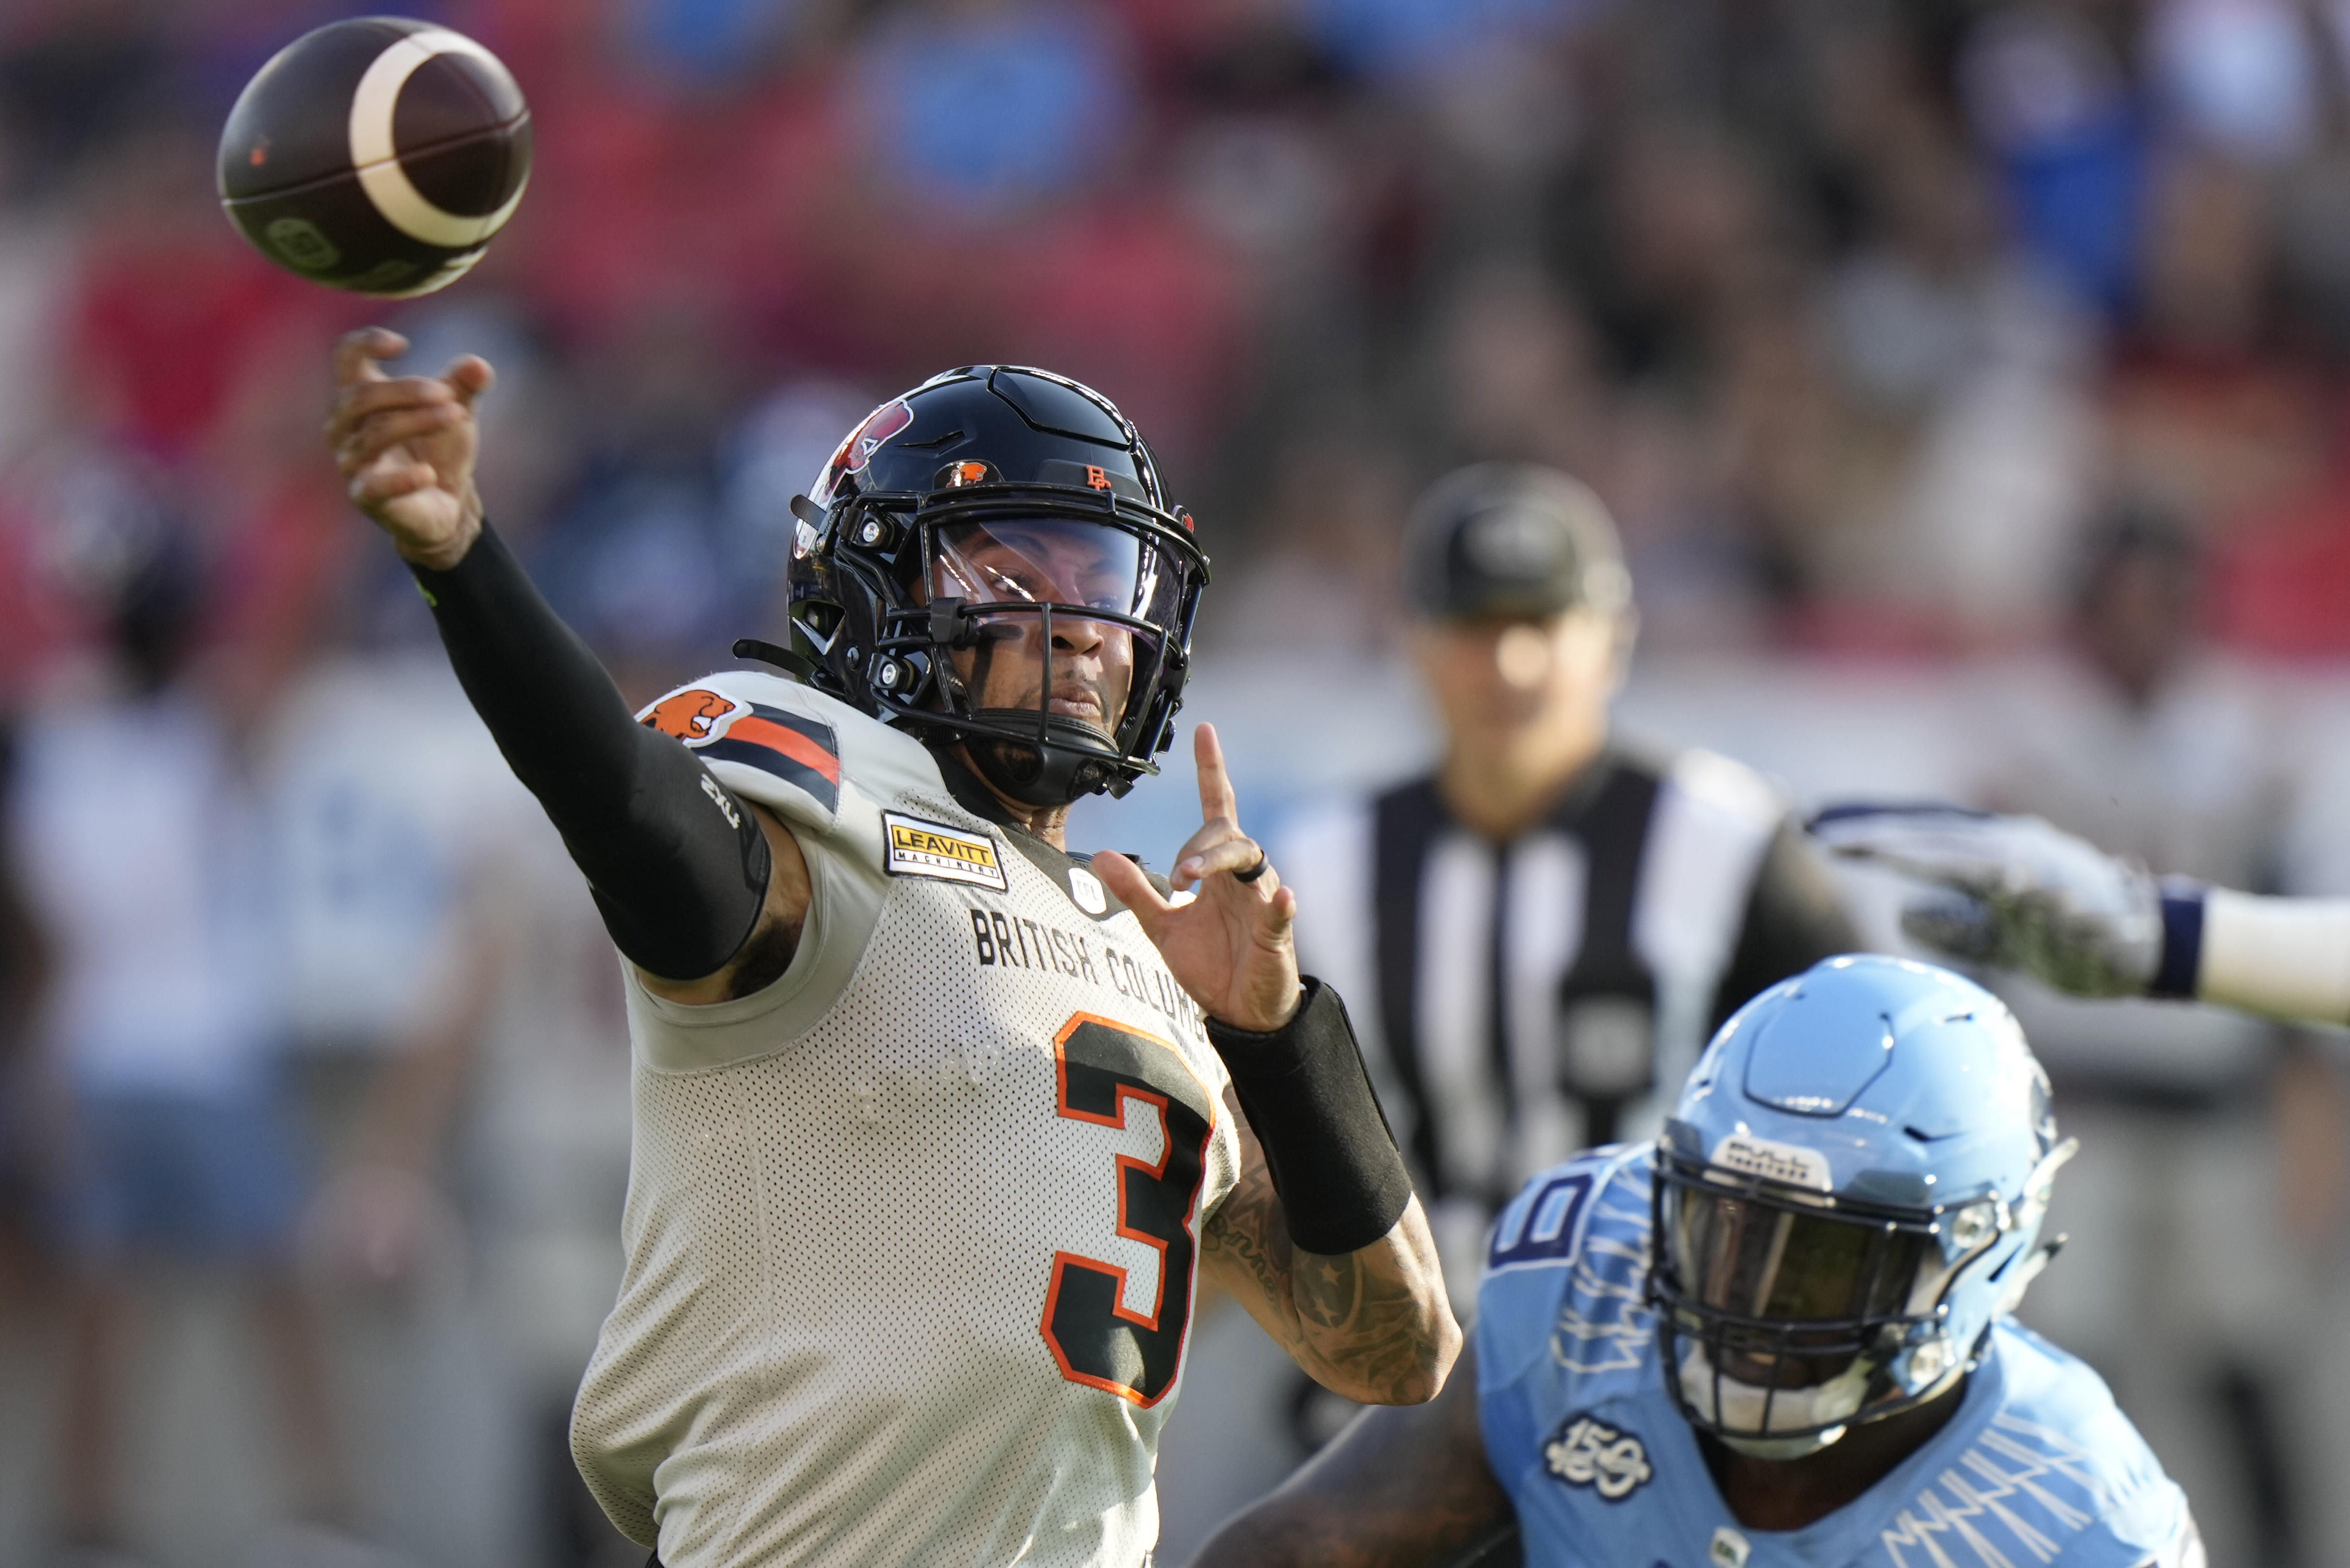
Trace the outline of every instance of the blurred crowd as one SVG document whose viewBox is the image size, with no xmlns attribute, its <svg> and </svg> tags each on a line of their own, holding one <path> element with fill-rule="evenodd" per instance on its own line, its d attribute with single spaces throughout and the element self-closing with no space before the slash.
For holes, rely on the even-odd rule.
<svg viewBox="0 0 2350 1568">
<path fill-rule="evenodd" d="M 1429 734 L 1392 686 L 1398 533 L 1415 490 L 1459 462 L 1533 459 L 1587 480 L 1620 523 L 1641 619 L 1637 711 L 1773 770 L 1799 797 L 1883 784 L 2042 812 L 2156 866 L 2253 887 L 2350 892 L 2350 835 L 2311 738 L 2350 619 L 2350 10 L 2313 0 L 444 0 L 400 7 L 473 34 L 507 60 L 533 106 L 537 162 L 520 213 L 478 269 L 448 294 L 394 306 L 329 294 L 272 270 L 237 241 L 213 200 L 217 127 L 252 70 L 305 28 L 377 7 L 327 0 L 16 0 L 0 8 L 0 711 L 9 738 L 0 933 L 0 1375 L 27 1393 L 1 1412 L 0 1563 L 249 1558 L 257 1528 L 287 1561 L 591 1563 L 626 1554 L 568 1473 L 563 1416 L 617 1273 L 629 1108 L 619 981 L 584 888 L 462 703 L 406 576 L 347 508 L 318 439 L 332 336 L 369 319 L 403 330 L 426 370 L 470 350 L 494 361 L 483 484 L 495 523 L 634 699 L 723 662 L 736 634 L 774 635 L 791 498 L 872 403 L 954 362 L 1035 362 L 1100 388 L 1148 432 L 1216 563 L 1201 635 L 1203 701 L 1296 750 L 1253 764 L 1274 791 L 1400 774 Z M 2112 1373 L 2233 1563 L 2315 1563 L 2338 1471 L 2293 1415 L 2287 1320 L 2339 1289 L 2349 1177 L 2331 1044 L 2188 1015 L 2096 1014 L 2023 998 L 2070 1103 L 2114 1129 L 2081 1167 L 2106 1214 L 2064 1330 Z M 1283 670 L 1341 675 L 1315 710 L 1363 717 L 1310 756 Z M 2211 1226 L 2242 1254 L 2198 1261 Z"/>
</svg>

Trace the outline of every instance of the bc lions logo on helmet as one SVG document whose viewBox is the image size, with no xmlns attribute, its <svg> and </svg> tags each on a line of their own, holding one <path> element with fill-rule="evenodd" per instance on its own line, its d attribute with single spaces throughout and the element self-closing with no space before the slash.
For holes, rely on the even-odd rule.
<svg viewBox="0 0 2350 1568">
<path fill-rule="evenodd" d="M 710 690 L 696 688 L 675 693 L 654 705 L 642 716 L 641 722 L 691 746 L 713 739 L 718 722 L 734 713 L 742 706 L 733 700 Z"/>
<path fill-rule="evenodd" d="M 864 471 L 875 452 L 891 437 L 906 430 L 913 421 L 910 408 L 902 397 L 878 408 L 847 436 L 827 463 L 817 501 L 828 501 L 842 477 Z"/>
</svg>

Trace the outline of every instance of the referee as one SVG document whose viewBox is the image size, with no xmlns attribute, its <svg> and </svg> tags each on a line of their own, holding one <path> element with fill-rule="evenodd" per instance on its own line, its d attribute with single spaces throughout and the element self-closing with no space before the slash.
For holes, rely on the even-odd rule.
<svg viewBox="0 0 2350 1568">
<path fill-rule="evenodd" d="M 1305 819 L 1277 858 L 1311 905 L 1297 929 L 1302 961 L 1357 1002 L 1356 1024 L 1398 1138 L 1410 1158 L 1458 1302 L 1471 1302 L 1485 1224 L 1527 1177 L 1585 1146 L 1655 1135 L 1663 1110 L 1657 1089 L 1681 1082 L 1712 1028 L 1759 989 L 1859 944 L 1828 879 L 1771 788 L 1745 766 L 1709 752 L 1647 753 L 1610 739 L 1608 703 L 1621 684 L 1638 624 L 1615 527 L 1593 493 L 1561 472 L 1532 466 L 1483 464 L 1438 482 L 1417 506 L 1404 545 L 1413 653 L 1445 727 L 1446 750 L 1435 773 Z"/>
</svg>

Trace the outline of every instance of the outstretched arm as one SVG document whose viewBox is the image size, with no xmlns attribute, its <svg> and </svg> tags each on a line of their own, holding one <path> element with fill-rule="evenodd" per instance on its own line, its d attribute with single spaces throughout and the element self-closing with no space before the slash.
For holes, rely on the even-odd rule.
<svg viewBox="0 0 2350 1568">
<path fill-rule="evenodd" d="M 650 990 L 682 1002 L 710 1002 L 753 990 L 781 973 L 795 947 L 809 893 L 804 860 L 788 830 L 724 789 L 694 755 L 672 738 L 636 724 L 621 695 L 589 650 L 552 611 L 485 522 L 473 478 L 479 438 L 473 405 L 493 380 L 487 363 L 463 357 L 442 377 L 386 378 L 379 362 L 406 351 L 406 340 L 378 328 L 348 335 L 335 349 L 337 396 L 326 433 L 356 504 L 390 536 L 425 594 L 460 681 L 518 777 L 536 795 L 588 878 L 615 943 L 637 966 Z"/>
<path fill-rule="evenodd" d="M 1903 929 L 1924 944 L 1961 959 L 2024 970 L 2059 990 L 2087 996 L 2147 995 L 2198 1000 L 2286 1020 L 2350 1023 L 2350 899 L 2274 898 L 2153 877 L 2144 867 L 2114 856 L 2036 817 L 2002 815 L 1942 805 L 1842 805 L 1823 812 L 1810 824 L 1813 834 L 1841 857 L 1887 867 L 1947 890 L 1904 911 Z"/>
<path fill-rule="evenodd" d="M 1457 1374 L 1436 1401 L 1416 1408 L 1368 1410 L 1274 1492 L 1227 1521 L 1195 1555 L 1191 1568 L 1461 1568 L 1514 1561 L 1515 1514 L 1486 1463 L 1479 1424 L 1473 1355 L 1464 1353 Z"/>
</svg>

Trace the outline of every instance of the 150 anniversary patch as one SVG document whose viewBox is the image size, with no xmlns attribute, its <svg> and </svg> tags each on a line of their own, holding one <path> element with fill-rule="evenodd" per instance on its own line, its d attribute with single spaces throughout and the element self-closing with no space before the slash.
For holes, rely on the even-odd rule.
<svg viewBox="0 0 2350 1568">
<path fill-rule="evenodd" d="M 1547 1471 L 1568 1486 L 1591 1488 L 1606 1501 L 1617 1502 L 1653 1478 L 1653 1469 L 1638 1436 L 1607 1427 L 1582 1412 L 1566 1417 L 1542 1448 Z"/>
<path fill-rule="evenodd" d="M 885 810 L 886 868 L 892 876 L 917 877 L 967 883 L 1003 892 L 1008 890 L 1007 877 L 992 838 Z"/>
</svg>

